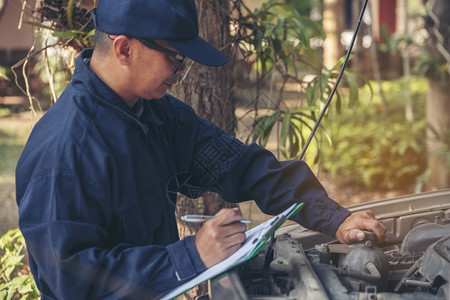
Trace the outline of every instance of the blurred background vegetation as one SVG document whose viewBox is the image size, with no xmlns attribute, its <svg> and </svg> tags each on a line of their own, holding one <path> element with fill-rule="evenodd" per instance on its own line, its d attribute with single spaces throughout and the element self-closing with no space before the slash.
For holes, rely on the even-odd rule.
<svg viewBox="0 0 450 300">
<path fill-rule="evenodd" d="M 344 205 L 393 196 L 450 187 L 449 51 L 449 1 L 379 1 L 371 1 L 364 18 L 348 69 L 317 133 L 304 158 L 312 167 L 332 197 Z M 224 50 L 230 57 L 232 98 L 227 101 L 232 107 L 235 119 L 224 123 L 213 120 L 243 140 L 257 142 L 271 150 L 281 159 L 297 159 L 335 81 L 363 1 L 327 0 L 284 0 L 231 0 L 225 4 L 229 12 L 225 21 L 230 27 L 230 39 Z M 17 227 L 17 210 L 14 191 L 14 168 L 33 125 L 58 96 L 70 80 L 76 55 L 82 49 L 92 45 L 93 28 L 89 13 L 97 1 L 43 1 L 1 0 L 0 6 L 0 165 L 0 235 Z M 10 298 L 12 289 L 32 298 L 37 295 L 33 284 L 21 291 L 12 282 L 13 275 L 28 276 L 22 243 L 15 230 L 0 239 L 0 254 L 17 252 L 20 258 L 12 271 L 9 264 L 8 275 L 0 280 L 0 296 Z M 245 204 L 241 206 L 245 216 L 254 219 L 259 211 L 253 204 Z M 20 37 L 27 40 L 15 48 L 10 47 Z"/>
</svg>

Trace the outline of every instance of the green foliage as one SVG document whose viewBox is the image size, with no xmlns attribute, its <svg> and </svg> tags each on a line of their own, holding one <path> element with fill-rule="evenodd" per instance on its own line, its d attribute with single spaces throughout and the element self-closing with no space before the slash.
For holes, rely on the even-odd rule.
<svg viewBox="0 0 450 300">
<path fill-rule="evenodd" d="M 93 45 L 93 36 L 95 31 L 93 21 L 92 23 L 91 11 L 96 5 L 97 0 L 88 5 L 86 1 L 78 1 L 74 0 L 62 1 L 57 1 L 43 0 L 37 11 L 41 19 L 39 20 L 28 22 L 38 28 L 51 30 L 53 36 L 59 38 L 60 45 L 69 46 L 78 52 L 85 48 L 92 47 Z"/>
<path fill-rule="evenodd" d="M 27 260 L 26 247 L 24 239 L 19 229 L 15 229 L 8 232 L 0 238 L 0 299 L 38 299 L 40 295 L 29 268 Z"/>
<path fill-rule="evenodd" d="M 313 38 L 325 39 L 325 34 L 321 26 L 310 18 L 303 15 L 311 11 L 312 2 L 287 1 L 283 4 L 278 1 L 268 1 L 259 7 L 253 12 L 248 11 L 244 16 L 241 9 L 239 16 L 235 21 L 237 25 L 236 35 L 245 57 L 252 57 L 256 66 L 258 84 L 268 75 L 280 74 L 281 88 L 280 97 L 274 107 L 267 107 L 271 112 L 255 120 L 249 139 L 262 145 L 266 146 L 273 132 L 277 132 L 278 142 L 281 153 L 285 158 L 294 158 L 299 156 L 316 120 L 316 115 L 327 100 L 337 78 L 345 58 L 340 59 L 333 68 L 329 69 L 322 66 L 321 57 L 317 61 L 311 53 L 315 52 L 310 43 Z M 283 101 L 282 92 L 288 80 L 302 88 L 300 98 L 307 100 L 298 105 L 301 107 L 292 110 L 280 108 Z M 367 82 L 363 75 L 353 70 L 347 69 L 344 74 L 341 87 L 345 87 L 348 92 L 349 106 L 355 106 L 359 98 L 359 88 L 356 77 L 360 77 L 363 81 Z M 336 109 L 340 112 L 342 108 L 342 89 L 338 89 L 333 99 L 336 104 Z M 322 137 L 329 139 L 323 127 L 319 127 Z M 304 82 L 304 75 L 309 75 L 312 79 Z M 315 151 L 314 161 L 318 160 L 319 151 Z"/>
<path fill-rule="evenodd" d="M 239 7 L 238 12 L 238 17 L 233 20 L 236 25 L 236 38 L 246 59 L 251 56 L 256 56 L 256 67 L 263 77 L 268 74 L 274 67 L 283 68 L 286 72 L 290 71 L 295 73 L 295 62 L 301 61 L 300 56 L 305 50 L 310 49 L 310 39 L 314 37 L 326 38 L 320 25 L 308 17 L 303 16 L 290 5 L 271 0 L 263 4 L 253 12 L 243 9 L 244 5 L 241 1 L 234 0 L 235 6 Z"/>
<path fill-rule="evenodd" d="M 10 79 L 8 75 L 7 77 L 8 68 L 4 67 L 5 66 L 0 65 L 0 80 L 4 80 L 9 81 Z"/>
<path fill-rule="evenodd" d="M 261 146 L 265 147 L 274 128 L 276 123 L 282 125 L 275 128 L 280 128 L 279 139 L 279 144 L 281 152 L 284 158 L 291 159 L 299 156 L 306 141 L 311 132 L 322 104 L 326 102 L 331 92 L 343 61 L 342 57 L 335 66 L 330 70 L 324 66 L 320 75 L 314 77 L 306 86 L 305 93 L 307 105 L 302 107 L 287 111 L 281 110 L 276 110 L 270 115 L 261 117 L 255 120 L 253 134 L 252 138 L 254 142 L 258 142 Z M 343 83 L 346 87 L 348 103 L 349 107 L 355 107 L 359 99 L 359 87 L 353 74 L 368 82 L 363 75 L 348 68 L 344 75 L 344 82 Z M 337 90 L 334 101 L 337 112 L 341 112 L 343 102 L 341 92 Z M 324 137 L 331 143 L 330 138 L 322 125 L 320 127 L 322 136 Z M 314 162 L 318 162 L 319 152 L 316 150 Z M 369 100 L 372 95 L 372 90 L 369 83 Z M 316 142 L 319 142 L 315 136 Z"/>
<path fill-rule="evenodd" d="M 38 73 L 42 82 L 50 83 L 52 80 L 52 84 L 45 85 L 42 89 L 42 95 L 48 98 L 56 98 L 52 100 L 56 102 L 56 100 L 71 80 L 73 73 L 73 53 L 57 47 L 51 50 L 52 55 L 48 55 L 47 60 L 38 60 L 34 67 L 34 71 Z M 51 77 L 47 75 L 51 73 Z"/>
<path fill-rule="evenodd" d="M 27 56 L 15 64 L 12 68 L 15 78 L 19 78 L 18 74 L 24 71 L 32 58 L 39 63 L 30 65 L 37 67 L 32 71 L 38 73 L 40 78 L 44 82 L 48 83 L 48 88 L 45 88 L 42 94 L 36 97 L 44 96 L 51 99 L 50 104 L 54 102 L 71 77 L 74 65 L 72 60 L 81 50 L 93 46 L 93 37 L 95 32 L 94 25 L 92 21 L 91 12 L 96 5 L 98 1 L 82 1 L 78 0 L 58 1 L 42 0 L 36 7 L 17 5 L 22 8 L 22 13 L 24 17 L 24 23 L 28 23 L 34 27 L 36 36 L 36 41 L 39 41 L 40 45 L 33 44 Z M 28 76 L 25 76 L 25 83 L 18 83 L 17 87 L 23 94 L 27 95 L 33 104 L 30 108 L 36 116 L 35 105 L 41 110 L 41 101 L 29 92 L 29 88 Z"/>
<path fill-rule="evenodd" d="M 18 93 L 18 89 L 16 85 L 15 86 L 14 76 L 12 72 L 10 67 L 8 67 L 0 65 L 0 96 L 4 96 L 13 95 Z"/>
<path fill-rule="evenodd" d="M 0 118 L 2 117 L 6 117 L 11 115 L 11 110 L 8 108 L 0 108 Z"/>
<path fill-rule="evenodd" d="M 425 76 L 433 80 L 438 80 L 443 84 L 447 84 L 450 77 L 449 59 L 450 55 L 448 48 L 450 36 L 450 24 L 448 16 L 449 12 L 449 8 L 445 0 L 429 2 L 421 3 L 424 1 L 408 1 L 409 8 L 408 15 L 411 24 L 416 24 L 416 28 L 412 29 L 408 33 L 396 34 L 391 38 L 387 36 L 383 40 L 390 40 L 388 50 L 394 52 L 404 53 L 408 50 L 408 57 L 411 57 L 414 65 L 413 72 L 419 76 Z"/>
<path fill-rule="evenodd" d="M 448 63 L 442 60 L 442 58 L 436 55 L 428 53 L 423 54 L 417 61 L 413 69 L 414 72 L 420 76 L 424 76 L 428 78 L 435 78 L 439 80 L 442 85 L 446 85 L 450 79 L 449 67 Z"/>
<path fill-rule="evenodd" d="M 423 107 L 425 106 L 427 84 L 425 79 L 414 79 L 411 88 L 412 97 L 414 105 L 414 114 L 417 119 L 413 121 L 406 121 L 404 115 L 403 95 L 404 85 L 403 81 L 383 82 L 383 89 L 388 97 L 388 106 L 384 107 L 382 102 L 377 94 L 372 101 L 362 101 L 353 109 L 344 109 L 340 115 L 330 114 L 323 125 L 331 131 L 332 145 L 324 144 L 321 150 L 324 158 L 321 162 L 322 168 L 330 173 L 334 179 L 345 178 L 348 184 L 364 185 L 367 189 L 411 189 L 420 175 L 425 171 L 426 163 L 425 135 L 426 125 Z M 368 98 L 370 91 L 363 89 L 361 99 Z"/>
<path fill-rule="evenodd" d="M 309 16 L 313 7 L 313 1 L 311 0 L 285 0 L 285 2 L 291 6 L 293 8 L 300 14 L 305 16 Z"/>
<path fill-rule="evenodd" d="M 307 137 L 306 134 L 312 130 L 313 120 L 309 114 L 317 110 L 315 106 L 307 106 L 288 111 L 279 110 L 270 115 L 261 117 L 256 120 L 254 124 L 253 141 L 258 142 L 261 146 L 266 147 L 275 124 L 279 123 L 281 125 L 280 134 L 280 148 L 283 156 L 290 158 L 298 156 L 301 150 L 301 146 L 304 144 Z"/>
</svg>

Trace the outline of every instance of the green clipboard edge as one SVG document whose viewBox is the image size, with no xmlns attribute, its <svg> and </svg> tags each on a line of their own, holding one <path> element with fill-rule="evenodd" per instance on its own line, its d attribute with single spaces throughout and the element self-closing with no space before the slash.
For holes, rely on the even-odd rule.
<svg viewBox="0 0 450 300">
<path fill-rule="evenodd" d="M 220 276 L 231 269 L 249 260 L 255 256 L 260 251 L 272 234 L 274 234 L 276 230 L 292 216 L 296 213 L 304 206 L 304 202 L 300 202 L 294 207 L 291 212 L 287 214 L 284 218 L 276 221 L 272 229 L 266 233 L 264 237 L 258 244 L 254 249 L 246 258 L 224 270 L 220 273 L 197 284 L 197 286 L 209 280 L 211 280 Z M 169 299 L 174 299 L 179 296 L 185 293 L 196 286 L 190 288 Z"/>
<path fill-rule="evenodd" d="M 238 263 L 235 264 L 230 267 L 222 272 L 221 274 L 243 263 L 256 256 L 262 248 L 266 243 L 268 239 L 272 236 L 279 227 L 284 223 L 293 215 L 299 211 L 304 205 L 303 201 L 302 203 L 297 204 L 291 212 L 287 215 L 286 215 L 284 219 L 278 220 L 275 222 L 276 226 L 274 226 L 271 230 L 267 232 L 264 238 L 259 243 L 251 253 L 244 259 Z M 219 274 L 214 277 L 221 275 Z"/>
</svg>

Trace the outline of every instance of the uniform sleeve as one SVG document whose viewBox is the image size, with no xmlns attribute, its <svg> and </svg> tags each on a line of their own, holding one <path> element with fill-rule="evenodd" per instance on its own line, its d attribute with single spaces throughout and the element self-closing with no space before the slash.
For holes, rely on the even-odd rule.
<svg viewBox="0 0 450 300">
<path fill-rule="evenodd" d="M 254 200 L 263 212 L 271 215 L 278 214 L 294 203 L 304 202 L 305 206 L 294 216 L 293 220 L 308 228 L 320 231 L 331 236 L 335 234 L 339 226 L 350 212 L 328 197 L 327 193 L 305 162 L 299 160 L 287 161 L 278 161 L 271 152 L 255 144 L 246 145 L 226 133 L 207 121 L 199 119 L 194 134 L 189 136 L 195 136 L 194 153 L 190 154 L 193 158 L 191 162 L 191 169 L 198 178 L 197 182 L 203 183 L 202 189 L 214 191 L 222 195 L 225 200 L 231 202 L 240 202 L 248 200 Z"/>
<path fill-rule="evenodd" d="M 242 199 L 254 199 L 263 212 L 272 215 L 279 213 L 294 203 L 304 202 L 306 206 L 293 216 L 293 220 L 306 227 L 334 236 L 339 226 L 350 212 L 328 197 L 326 191 L 304 161 L 297 160 L 287 161 L 278 161 L 272 153 L 253 143 L 233 159 L 230 163 L 229 168 L 230 172 L 226 173 L 218 182 L 218 186 L 225 199 L 232 201 L 242 201 Z"/>
<path fill-rule="evenodd" d="M 59 299 L 114 299 L 119 298 L 152 299 L 161 293 L 177 286 L 205 270 L 197 251 L 193 237 L 189 237 L 167 246 L 145 245 L 137 245 L 129 243 L 116 243 L 114 236 L 115 228 L 110 228 L 115 225 L 111 220 L 110 209 L 105 202 L 100 200 L 106 193 L 102 188 L 80 179 L 74 171 L 54 170 L 31 178 L 23 195 L 18 199 L 20 226 L 26 240 L 30 257 L 30 263 L 37 283 L 44 296 Z M 98 205 L 103 205 L 102 210 Z"/>
</svg>

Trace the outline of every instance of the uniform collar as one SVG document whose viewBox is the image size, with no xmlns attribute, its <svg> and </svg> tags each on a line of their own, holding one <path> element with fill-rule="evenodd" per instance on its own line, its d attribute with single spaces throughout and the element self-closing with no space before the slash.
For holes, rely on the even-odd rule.
<svg viewBox="0 0 450 300">
<path fill-rule="evenodd" d="M 89 63 L 94 49 L 84 49 L 77 58 L 75 64 L 75 70 L 72 81 L 73 84 L 81 84 L 95 96 L 95 99 L 107 107 L 120 113 L 141 126 L 143 125 L 138 119 L 144 116 L 147 121 L 154 122 L 158 124 L 162 123 L 156 114 L 152 111 L 150 102 L 155 100 L 149 100 L 139 99 L 131 109 L 126 102 L 107 85 L 91 70 L 89 68 Z M 127 114 L 123 114 L 124 111 Z"/>
<path fill-rule="evenodd" d="M 81 83 L 86 88 L 95 96 L 97 100 L 109 106 L 113 106 L 117 108 L 130 114 L 132 114 L 130 107 L 126 103 L 126 102 L 99 78 L 93 71 L 89 69 L 89 63 L 93 53 L 93 49 L 84 49 L 77 58 L 75 62 L 75 71 L 72 80 L 74 84 Z"/>
<path fill-rule="evenodd" d="M 139 98 L 137 102 L 136 102 L 132 108 L 132 110 L 135 116 L 139 119 L 142 115 L 144 111 L 144 100 L 141 98 Z"/>
</svg>

